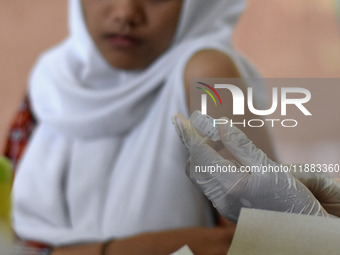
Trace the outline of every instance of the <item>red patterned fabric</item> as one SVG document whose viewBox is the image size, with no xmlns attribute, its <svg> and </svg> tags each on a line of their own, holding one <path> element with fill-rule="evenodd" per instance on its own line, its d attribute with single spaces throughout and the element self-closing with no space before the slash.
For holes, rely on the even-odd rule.
<svg viewBox="0 0 340 255">
<path fill-rule="evenodd" d="M 13 164 L 13 168 L 16 169 L 17 164 L 21 157 L 27 144 L 31 134 L 35 126 L 36 122 L 34 118 L 30 109 L 30 106 L 28 98 L 25 98 L 18 112 L 14 118 L 12 122 L 5 147 L 4 154 L 7 157 L 11 160 Z"/>
<path fill-rule="evenodd" d="M 13 120 L 11 124 L 4 151 L 4 155 L 11 160 L 13 164 L 13 168 L 15 169 L 23 153 L 35 126 L 36 122 L 31 111 L 29 102 L 28 98 L 25 98 Z M 35 248 L 35 251 L 42 251 L 38 254 L 49 254 L 47 253 L 49 246 L 42 243 L 26 241 L 22 241 L 18 238 L 17 246 L 20 247 L 20 251 L 27 249 L 29 251 Z"/>
</svg>

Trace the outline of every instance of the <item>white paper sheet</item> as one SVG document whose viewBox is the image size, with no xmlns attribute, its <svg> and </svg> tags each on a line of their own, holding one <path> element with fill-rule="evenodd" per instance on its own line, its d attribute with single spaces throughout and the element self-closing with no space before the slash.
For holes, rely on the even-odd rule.
<svg viewBox="0 0 340 255">
<path fill-rule="evenodd" d="M 194 255 L 191 251 L 187 245 L 183 246 L 182 248 L 175 252 L 169 255 Z"/>
<path fill-rule="evenodd" d="M 229 251 L 227 255 L 285 255 L 289 254 L 300 255 L 340 255 L 340 219 L 336 218 L 324 218 L 316 216 L 310 216 L 293 214 L 250 209 L 242 209 L 233 241 Z"/>
</svg>

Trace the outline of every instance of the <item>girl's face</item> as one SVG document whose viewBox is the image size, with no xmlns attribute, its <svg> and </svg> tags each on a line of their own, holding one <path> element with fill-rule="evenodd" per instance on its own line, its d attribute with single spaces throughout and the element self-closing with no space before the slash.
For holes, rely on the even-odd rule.
<svg viewBox="0 0 340 255">
<path fill-rule="evenodd" d="M 176 30 L 182 4 L 182 0 L 82 0 L 84 12 L 88 30 L 97 47 L 106 60 L 115 68 L 130 70 L 142 69 L 148 66 L 169 47 L 171 43 Z"/>
</svg>

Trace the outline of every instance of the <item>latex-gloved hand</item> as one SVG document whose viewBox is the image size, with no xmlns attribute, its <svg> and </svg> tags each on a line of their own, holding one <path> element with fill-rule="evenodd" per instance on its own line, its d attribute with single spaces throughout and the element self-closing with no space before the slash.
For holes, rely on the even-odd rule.
<svg viewBox="0 0 340 255">
<path fill-rule="evenodd" d="M 221 215 L 230 220 L 235 222 L 237 221 L 242 207 L 311 215 L 329 216 L 327 212 L 313 195 L 310 190 L 290 173 L 280 172 L 248 172 L 241 170 L 246 166 L 280 166 L 277 163 L 269 159 L 263 151 L 259 149 L 248 139 L 244 133 L 234 126 L 230 127 L 226 125 L 219 125 L 219 133 L 222 143 L 238 162 L 231 161 L 223 158 L 210 146 L 207 143 L 207 138 L 203 138 L 191 124 L 182 116 L 178 114 L 173 117 L 173 121 L 177 132 L 190 154 L 190 165 L 204 167 L 215 166 L 226 167 L 231 166 L 238 171 L 220 172 L 207 172 L 196 174 L 192 180 L 197 187 L 210 199 Z"/>
<path fill-rule="evenodd" d="M 340 217 L 340 183 L 338 183 L 334 177 L 327 173 L 303 172 L 297 171 L 299 172 L 292 172 L 292 175 L 305 185 L 312 193 L 326 211 L 330 214 L 335 216 Z"/>
</svg>

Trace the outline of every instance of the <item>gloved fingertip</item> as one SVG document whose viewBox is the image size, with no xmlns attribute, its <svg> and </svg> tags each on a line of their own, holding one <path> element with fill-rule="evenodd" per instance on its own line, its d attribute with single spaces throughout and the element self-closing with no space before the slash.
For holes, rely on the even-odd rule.
<svg viewBox="0 0 340 255">
<path fill-rule="evenodd" d="M 177 113 L 173 115 L 171 119 L 173 124 L 176 125 L 176 124 L 188 122 L 188 120 L 182 115 L 178 113 Z"/>
<path fill-rule="evenodd" d="M 172 122 L 175 127 L 175 129 L 177 134 L 180 138 L 184 146 L 188 149 L 190 145 L 190 126 L 188 121 L 183 115 L 179 114 L 176 114 L 172 116 Z"/>
<path fill-rule="evenodd" d="M 171 120 L 173 125 L 175 125 L 176 122 L 179 114 L 178 113 L 173 115 L 172 114 Z"/>
</svg>

